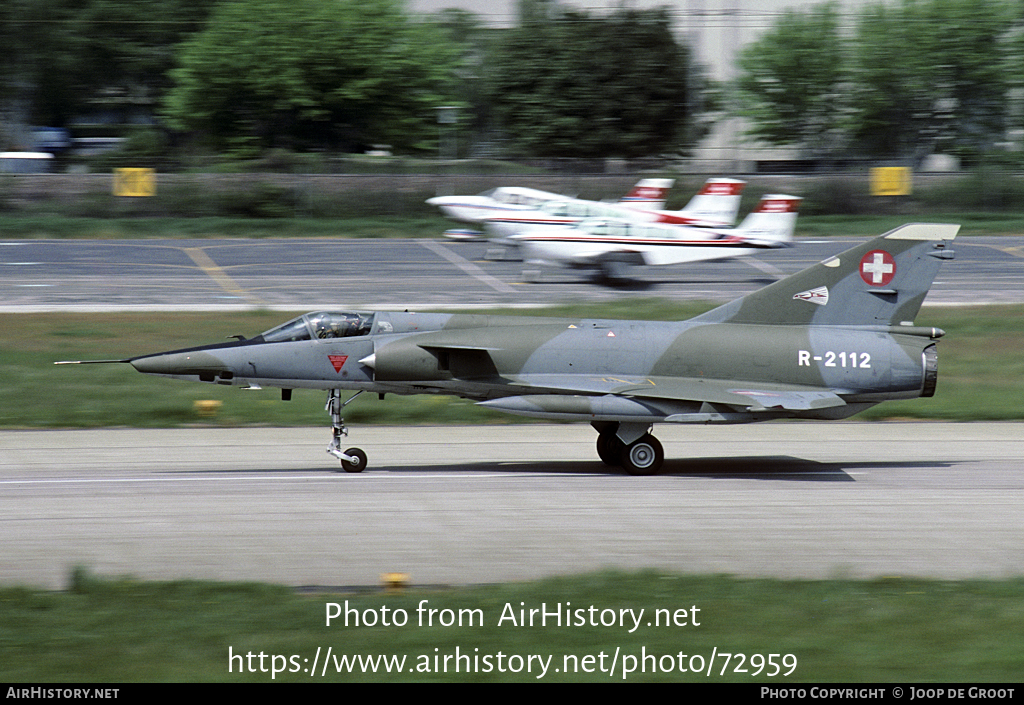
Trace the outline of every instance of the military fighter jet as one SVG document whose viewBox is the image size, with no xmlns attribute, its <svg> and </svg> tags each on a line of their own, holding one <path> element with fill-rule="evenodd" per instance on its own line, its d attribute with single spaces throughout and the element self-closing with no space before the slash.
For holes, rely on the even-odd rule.
<svg viewBox="0 0 1024 705">
<path fill-rule="evenodd" d="M 938 329 L 913 325 L 941 262 L 954 254 L 948 247 L 960 226 L 940 224 L 907 224 L 735 301 L 683 322 L 661 322 L 413 313 L 308 313 L 253 338 L 110 361 L 127 363 L 144 373 L 216 384 L 282 388 L 286 400 L 294 387 L 327 390 L 334 437 L 327 449 L 349 473 L 363 471 L 368 459 L 359 448 L 342 449 L 342 436 L 347 435 L 341 409 L 363 392 L 456 395 L 505 412 L 541 418 L 590 422 L 598 433 L 597 452 L 602 461 L 636 475 L 655 474 L 665 454 L 650 430 L 655 423 L 742 423 L 783 418 L 843 419 L 885 400 L 933 396 L 936 386 Z M 340 398 L 342 389 L 357 391 L 345 402 Z"/>
</svg>

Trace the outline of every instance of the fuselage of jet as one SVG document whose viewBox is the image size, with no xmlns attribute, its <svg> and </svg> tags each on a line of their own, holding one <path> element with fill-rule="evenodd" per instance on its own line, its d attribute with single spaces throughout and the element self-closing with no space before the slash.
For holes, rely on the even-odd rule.
<svg viewBox="0 0 1024 705">
<path fill-rule="evenodd" d="M 792 416 L 827 418 L 846 416 L 878 401 L 929 395 L 934 387 L 936 329 L 880 326 L 870 331 L 862 327 L 761 326 L 746 324 L 702 324 L 697 321 L 661 322 L 382 312 L 367 314 L 314 312 L 250 340 L 230 342 L 133 358 L 130 362 L 140 372 L 220 384 L 265 387 L 356 390 L 402 394 L 435 393 L 463 396 L 511 413 L 579 420 L 632 420 L 641 417 L 654 421 L 701 422 Z M 316 337 L 315 321 L 355 316 L 366 323 L 361 333 L 342 337 Z M 290 332 L 287 339 L 278 339 L 282 329 Z"/>
</svg>

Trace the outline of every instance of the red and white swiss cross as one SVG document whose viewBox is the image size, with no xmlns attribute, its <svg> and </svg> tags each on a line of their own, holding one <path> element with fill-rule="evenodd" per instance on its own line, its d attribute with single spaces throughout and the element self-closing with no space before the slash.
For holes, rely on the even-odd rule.
<svg viewBox="0 0 1024 705">
<path fill-rule="evenodd" d="M 861 278 L 868 284 L 874 286 L 884 286 L 890 283 L 896 273 L 896 264 L 892 255 L 885 250 L 872 250 L 865 254 L 861 260 L 859 270 Z"/>
</svg>

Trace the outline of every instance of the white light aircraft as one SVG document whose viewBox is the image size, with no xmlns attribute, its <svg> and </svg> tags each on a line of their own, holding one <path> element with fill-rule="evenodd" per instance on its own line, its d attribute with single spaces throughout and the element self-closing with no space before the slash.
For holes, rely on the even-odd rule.
<svg viewBox="0 0 1024 705">
<path fill-rule="evenodd" d="M 427 199 L 427 203 L 438 207 L 445 216 L 451 219 L 478 225 L 499 212 L 527 212 L 534 211 L 546 202 L 572 200 L 563 195 L 524 187 L 498 187 L 474 196 L 440 196 Z M 664 206 L 668 191 L 674 183 L 674 179 L 642 179 L 618 202 L 636 208 L 660 209 Z"/>
<path fill-rule="evenodd" d="M 764 249 L 783 247 L 792 241 L 800 198 L 788 195 L 766 195 L 737 228 L 703 228 L 662 223 L 640 223 L 617 219 L 597 219 L 585 220 L 572 227 L 538 230 L 520 234 L 512 238 L 522 250 L 526 263 L 590 270 L 607 279 L 620 278 L 626 267 L 636 265 L 664 265 L 724 259 L 753 254 Z"/>
<path fill-rule="evenodd" d="M 496 212 L 484 221 L 485 228 L 492 239 L 503 242 L 514 242 L 513 236 L 527 232 L 572 226 L 590 218 L 610 218 L 640 222 L 655 222 L 698 227 L 730 227 L 735 223 L 745 182 L 736 179 L 714 178 L 709 180 L 682 210 L 668 211 L 652 207 L 645 202 L 639 206 L 625 198 L 614 204 L 577 199 L 553 199 L 542 204 L 535 210 L 510 210 Z"/>
</svg>

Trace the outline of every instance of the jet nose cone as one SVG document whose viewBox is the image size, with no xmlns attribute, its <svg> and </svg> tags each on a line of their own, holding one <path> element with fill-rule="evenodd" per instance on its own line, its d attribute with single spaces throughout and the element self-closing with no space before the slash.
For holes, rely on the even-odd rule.
<svg viewBox="0 0 1024 705">
<path fill-rule="evenodd" d="M 231 374 L 231 368 L 222 361 L 208 352 L 193 351 L 185 352 L 159 353 L 140 357 L 130 360 L 130 364 L 140 372 L 149 374 L 187 376 L 197 376 L 204 381 L 212 381 L 215 376 L 220 375 Z"/>
<path fill-rule="evenodd" d="M 151 374 L 169 374 L 172 367 L 169 358 L 178 357 L 174 355 L 155 354 L 129 360 L 130 364 L 139 372 Z"/>
</svg>

